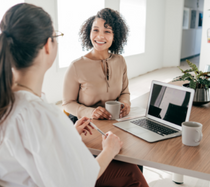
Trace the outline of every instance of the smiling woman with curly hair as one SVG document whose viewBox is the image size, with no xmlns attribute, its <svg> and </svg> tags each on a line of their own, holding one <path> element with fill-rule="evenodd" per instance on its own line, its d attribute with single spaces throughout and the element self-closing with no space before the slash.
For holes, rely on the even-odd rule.
<svg viewBox="0 0 210 187">
<path fill-rule="evenodd" d="M 84 22 L 79 33 L 83 49 L 91 50 L 87 54 L 72 62 L 66 73 L 64 84 L 63 101 L 63 107 L 66 112 L 70 114 L 70 118 L 75 122 L 79 118 L 85 116 L 96 119 L 111 119 L 111 114 L 104 108 L 106 100 L 107 101 L 117 100 L 124 104 L 124 108 L 121 109 L 120 117 L 126 116 L 130 111 L 130 94 L 128 88 L 127 68 L 125 60 L 120 54 L 123 50 L 124 45 L 127 43 L 128 32 L 128 28 L 124 20 L 118 12 L 109 8 L 106 8 L 99 11 L 96 15 L 91 17 Z"/>
<path fill-rule="evenodd" d="M 114 36 L 113 42 L 109 49 L 110 52 L 114 54 L 120 54 L 123 52 L 123 48 L 127 43 L 128 32 L 128 28 L 125 22 L 117 11 L 113 11 L 112 9 L 105 8 L 107 9 L 103 9 L 95 16 L 90 17 L 87 21 L 83 24 L 79 34 L 81 39 L 83 48 L 85 48 L 88 50 L 93 48 L 93 45 L 91 41 L 90 36 L 91 28 L 93 23 L 96 18 L 100 18 L 104 20 L 105 20 L 104 26 L 105 28 L 109 25 L 112 29 Z"/>
<path fill-rule="evenodd" d="M 128 31 L 127 25 L 118 12 L 108 8 L 106 8 L 99 11 L 96 15 L 91 17 L 84 22 L 79 33 L 83 49 L 91 50 L 87 54 L 73 61 L 67 71 L 65 77 L 63 95 L 63 108 L 71 120 L 75 123 L 77 119 L 85 116 L 89 118 L 100 119 L 111 119 L 111 115 L 104 107 L 106 101 L 110 101 L 117 100 L 124 104 L 119 117 L 123 117 L 129 114 L 130 110 L 130 93 L 128 87 L 127 66 L 124 58 L 120 54 L 123 50 L 124 45 L 127 43 Z M 105 172 L 98 180 L 95 186 L 125 186 L 148 187 L 148 186 L 139 168 L 135 165 L 112 161 Z"/>
</svg>

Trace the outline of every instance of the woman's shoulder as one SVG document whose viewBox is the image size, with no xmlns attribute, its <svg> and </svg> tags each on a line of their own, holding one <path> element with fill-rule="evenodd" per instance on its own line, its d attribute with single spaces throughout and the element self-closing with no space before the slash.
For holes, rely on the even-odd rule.
<svg viewBox="0 0 210 187">
<path fill-rule="evenodd" d="M 79 68 L 79 70 L 82 66 L 83 67 L 83 69 L 86 64 L 87 66 L 91 63 L 91 59 L 86 58 L 88 57 L 82 56 L 72 61 L 68 69 L 69 69 L 69 70 L 73 68 L 73 69 L 76 68 L 76 69 Z"/>
<path fill-rule="evenodd" d="M 3 127 L 5 128 L 5 137 L 7 138 L 11 137 L 18 132 L 20 133 L 17 137 L 28 139 L 29 137 L 36 136 L 37 133 L 41 134 L 46 133 L 46 134 L 52 132 L 57 131 L 59 125 L 60 132 L 63 129 L 71 129 L 70 134 L 75 131 L 71 122 L 68 118 L 58 107 L 53 104 L 50 104 L 46 102 L 45 98 L 40 98 L 29 92 L 20 90 L 20 91 L 14 92 L 15 96 L 15 101 L 12 110 L 6 119 L 3 123 Z"/>
<path fill-rule="evenodd" d="M 57 116 L 58 110 L 52 103 L 52 105 L 48 103 L 47 102 L 43 93 L 41 98 L 27 91 L 19 90 L 21 91 L 14 92 L 15 97 L 15 101 L 12 109 L 10 113 L 6 119 L 4 123 L 9 127 L 11 125 L 9 124 L 14 125 L 14 123 L 22 122 L 19 124 L 23 124 L 27 121 L 29 121 L 33 123 L 33 121 L 32 119 L 36 118 L 42 120 L 44 115 L 45 116 L 52 117 Z"/>
<path fill-rule="evenodd" d="M 116 61 L 119 65 L 120 62 L 120 64 L 125 65 L 126 65 L 126 64 L 125 60 L 123 56 L 119 54 L 112 54 L 112 60 Z"/>
<path fill-rule="evenodd" d="M 83 56 L 80 57 L 72 61 L 70 65 L 75 65 L 79 64 L 84 61 L 84 60 Z"/>
<path fill-rule="evenodd" d="M 112 59 L 117 59 L 118 60 L 125 61 L 124 57 L 120 54 L 112 54 Z"/>
</svg>

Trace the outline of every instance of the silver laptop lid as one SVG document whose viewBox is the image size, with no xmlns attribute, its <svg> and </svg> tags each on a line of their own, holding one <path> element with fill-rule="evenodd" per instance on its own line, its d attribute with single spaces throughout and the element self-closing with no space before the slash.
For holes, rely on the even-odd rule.
<svg viewBox="0 0 210 187">
<path fill-rule="evenodd" d="M 149 98 L 146 114 L 146 118 L 147 117 L 175 128 L 181 130 L 181 123 L 185 121 L 189 121 L 190 114 L 193 100 L 194 96 L 194 89 L 174 85 L 157 81 L 152 81 Z"/>
</svg>

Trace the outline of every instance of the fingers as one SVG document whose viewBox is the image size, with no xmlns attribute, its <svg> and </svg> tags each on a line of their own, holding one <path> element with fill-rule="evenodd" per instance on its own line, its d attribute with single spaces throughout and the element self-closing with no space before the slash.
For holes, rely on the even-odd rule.
<svg viewBox="0 0 210 187">
<path fill-rule="evenodd" d="M 90 126 L 89 128 L 90 119 L 86 117 L 84 117 L 80 119 L 76 122 L 75 127 L 77 130 L 79 134 L 84 133 L 85 135 L 89 132 L 92 136 L 92 132 Z"/>
<path fill-rule="evenodd" d="M 92 136 L 92 131 L 91 130 L 87 125 L 84 129 L 87 130 Z"/>
<path fill-rule="evenodd" d="M 101 116 L 102 113 L 96 109 L 96 110 L 93 114 L 93 118 L 96 119 L 104 119 L 102 115 Z"/>
<path fill-rule="evenodd" d="M 93 130 L 95 128 L 89 123 L 89 128 L 90 126 Z M 93 118 L 90 118 L 90 122 L 92 119 Z"/>
<path fill-rule="evenodd" d="M 114 157 L 117 153 L 118 154 L 122 147 L 123 143 L 118 136 L 109 131 L 109 132 L 106 133 L 107 137 L 103 136 L 102 137 L 103 141 L 102 142 L 103 149 L 107 150 L 108 149 L 111 155 L 112 153 Z"/>
<path fill-rule="evenodd" d="M 106 134 L 106 136 L 102 135 L 103 140 L 105 140 L 110 134 L 114 134 L 110 131 L 109 130 Z"/>
<path fill-rule="evenodd" d="M 101 107 L 97 107 L 93 112 L 92 117 L 95 119 L 111 119 L 111 115 L 105 108 Z"/>
<path fill-rule="evenodd" d="M 85 130 L 83 130 L 82 133 L 86 136 L 87 135 L 87 131 Z"/>
<path fill-rule="evenodd" d="M 90 120 L 91 119 L 87 118 L 88 120 L 84 122 L 82 122 L 84 123 L 80 125 L 80 129 L 81 128 L 84 130 L 82 131 L 86 130 L 85 131 L 90 133 L 92 136 L 92 132 L 90 128 L 89 127 Z"/>
<path fill-rule="evenodd" d="M 124 107 L 122 110 L 121 108 L 120 117 L 121 118 L 129 114 L 130 110 L 130 105 L 126 103 L 124 103 Z"/>
<path fill-rule="evenodd" d="M 78 121 L 77 121 L 75 125 L 76 125 L 76 124 L 80 126 L 83 122 L 89 120 L 89 118 L 85 117 L 80 118 Z"/>
</svg>

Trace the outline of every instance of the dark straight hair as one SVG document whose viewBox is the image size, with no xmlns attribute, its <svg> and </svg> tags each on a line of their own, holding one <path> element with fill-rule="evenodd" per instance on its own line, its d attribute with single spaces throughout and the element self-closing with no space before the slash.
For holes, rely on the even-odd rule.
<svg viewBox="0 0 210 187">
<path fill-rule="evenodd" d="M 11 111 L 13 107 L 15 100 L 14 94 L 12 90 L 13 78 L 12 67 L 19 70 L 32 66 L 34 60 L 37 56 L 40 50 L 46 43 L 48 38 L 52 36 L 53 30 L 52 21 L 48 13 L 47 13 L 41 8 L 34 5 L 25 3 L 21 3 L 16 5 L 12 7 L 4 14 L 3 18 L 0 23 L 0 28 L 1 32 L 0 37 L 0 129 L 3 122 L 7 117 Z"/>
</svg>

